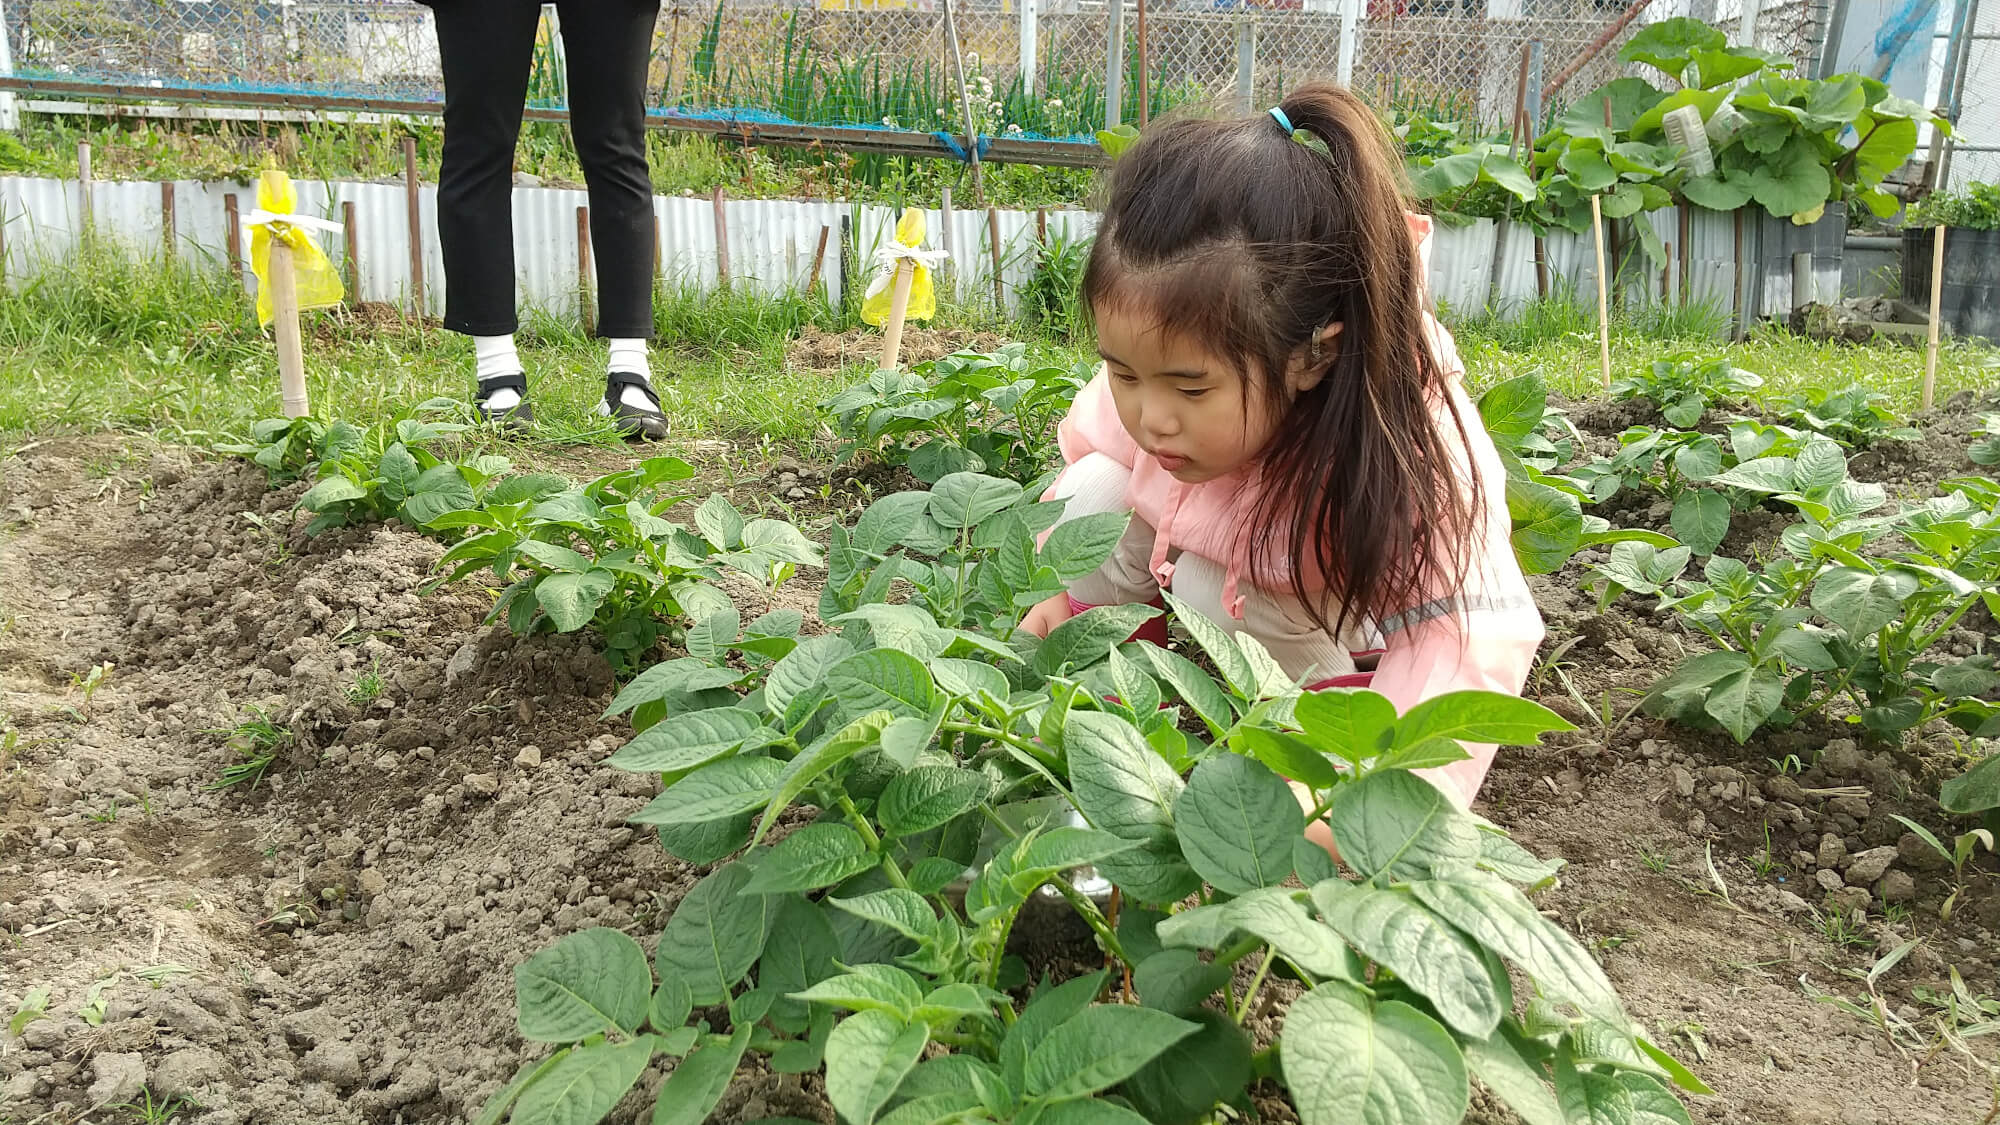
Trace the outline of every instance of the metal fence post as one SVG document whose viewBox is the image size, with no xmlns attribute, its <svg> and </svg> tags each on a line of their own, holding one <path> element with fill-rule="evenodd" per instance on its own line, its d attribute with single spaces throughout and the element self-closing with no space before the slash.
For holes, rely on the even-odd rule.
<svg viewBox="0 0 2000 1125">
<path fill-rule="evenodd" d="M 1362 0 L 1342 0 L 1340 32 L 1337 67 L 1337 81 L 1344 86 L 1350 86 L 1352 82 L 1354 60 L 1356 51 L 1357 25 Z"/>
<path fill-rule="evenodd" d="M 1019 4 L 1019 62 L 1023 94 L 1033 98 L 1037 89 L 1038 35 L 1039 0 L 1016 0 Z"/>
<path fill-rule="evenodd" d="M 1246 114 L 1252 112 L 1254 104 L 1255 64 L 1257 49 L 1257 27 L 1254 13 L 1246 9 L 1237 19 L 1235 29 L 1235 40 L 1237 57 L 1235 78 L 1237 99 L 1240 111 Z"/>
<path fill-rule="evenodd" d="M 1125 49 L 1124 0 L 1107 0 L 1107 33 L 1105 99 L 1105 129 L 1115 129 L 1123 123 L 1124 53 Z"/>
</svg>

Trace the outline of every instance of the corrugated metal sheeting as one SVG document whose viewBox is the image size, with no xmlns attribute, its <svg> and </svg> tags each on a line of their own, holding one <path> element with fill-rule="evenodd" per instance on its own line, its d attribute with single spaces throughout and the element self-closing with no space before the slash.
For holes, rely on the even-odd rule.
<svg viewBox="0 0 2000 1125">
<path fill-rule="evenodd" d="M 823 228 L 829 240 L 819 277 L 836 303 L 846 284 L 866 285 L 874 270 L 873 253 L 891 237 L 898 212 L 888 207 L 812 201 L 724 200 L 731 282 L 767 294 L 806 287 Z M 1738 323 L 1790 308 L 1790 249 L 1814 249 L 1822 301 L 1839 292 L 1839 239 L 1845 220 L 1829 215 L 1824 233 L 1745 211 L 1743 257 L 1755 267 L 1740 282 L 1734 216 L 1695 209 L 1690 224 L 1689 287 L 1696 298 L 1731 307 L 1739 286 L 1747 299 Z M 1505 314 L 1534 299 L 1537 289 L 1532 232 L 1523 225 L 1481 220 L 1465 225 L 1437 224 L 1430 265 L 1434 297 L 1460 314 L 1490 308 Z M 411 287 L 406 187 L 400 183 L 296 182 L 302 213 L 339 221 L 344 203 L 353 202 L 360 299 L 407 305 Z M 516 273 L 522 305 L 571 322 L 578 316 L 578 209 L 588 203 L 582 190 L 519 187 L 513 197 Z M 32 276 L 44 263 L 66 259 L 79 244 L 79 193 L 76 181 L 0 177 L 0 227 L 6 243 L 0 263 L 9 282 Z M 711 198 L 661 196 L 654 200 L 661 238 L 660 273 L 668 286 L 712 292 L 719 282 L 715 215 Z M 254 207 L 254 189 L 236 183 L 175 182 L 175 253 L 219 265 L 226 260 L 225 196 L 235 195 L 243 212 Z M 163 247 L 161 187 L 153 182 L 95 182 L 91 188 L 96 231 L 148 255 Z M 928 211 L 929 245 L 952 249 L 952 275 L 962 299 L 975 302 L 992 291 L 994 260 L 986 212 L 954 210 L 948 238 L 940 211 Z M 1034 212 L 999 211 L 1000 276 L 1010 309 L 1034 270 L 1038 220 Z M 1543 239 L 1552 293 L 1569 288 L 1586 302 L 1595 296 L 1595 265 L 1590 236 L 1557 231 Z M 419 193 L 426 312 L 442 315 L 445 283 L 436 229 L 436 189 L 425 185 Z M 1048 211 L 1049 237 L 1076 239 L 1094 232 L 1098 217 L 1086 211 Z M 1678 244 L 1678 211 L 1670 208 L 1647 216 L 1665 242 Z M 327 233 L 321 245 L 344 271 L 344 237 Z M 1627 281 L 1630 298 L 1659 291 L 1657 276 Z"/>
</svg>

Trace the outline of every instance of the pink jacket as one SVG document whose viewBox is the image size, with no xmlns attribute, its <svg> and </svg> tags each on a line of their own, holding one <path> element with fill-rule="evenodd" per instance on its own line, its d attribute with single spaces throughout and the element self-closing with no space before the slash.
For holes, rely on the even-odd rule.
<svg viewBox="0 0 2000 1125">
<path fill-rule="evenodd" d="M 1439 426 L 1457 448 L 1461 480 L 1476 474 L 1483 488 L 1484 515 L 1465 580 L 1454 589 L 1441 589 L 1393 619 L 1373 623 L 1387 642 L 1371 686 L 1402 710 L 1432 697 L 1463 689 L 1517 694 L 1524 685 L 1544 635 L 1544 626 L 1511 547 L 1511 520 L 1505 500 L 1505 469 L 1459 381 L 1465 370 L 1449 332 L 1426 315 L 1439 365 L 1454 379 L 1449 392 L 1470 439 L 1461 445 L 1447 415 L 1440 409 Z M 1157 532 L 1151 562 L 1155 579 L 1170 588 L 1174 568 L 1167 555 L 1175 549 L 1227 564 L 1223 603 L 1241 619 L 1240 585 L 1250 573 L 1251 536 L 1242 515 L 1255 496 L 1244 472 L 1196 485 L 1181 484 L 1136 444 L 1118 419 L 1107 376 L 1100 368 L 1058 428 L 1059 447 L 1068 465 L 1093 452 L 1106 454 L 1133 471 L 1125 501 Z M 1424 772 L 1463 807 L 1469 805 L 1484 779 L 1496 750 L 1495 746 L 1467 746 L 1471 759 Z M 1427 217 L 1411 216 L 1412 233 L 1427 264 L 1431 225 Z"/>
</svg>

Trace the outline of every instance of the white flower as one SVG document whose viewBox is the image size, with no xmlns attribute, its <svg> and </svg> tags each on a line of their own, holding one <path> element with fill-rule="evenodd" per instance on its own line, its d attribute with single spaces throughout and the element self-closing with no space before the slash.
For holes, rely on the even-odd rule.
<svg viewBox="0 0 2000 1125">
<path fill-rule="evenodd" d="M 1005 131 L 1010 134 L 1019 134 L 1023 132 L 1022 127 L 1018 124 L 1009 124 Z"/>
<path fill-rule="evenodd" d="M 1060 98 L 1050 98 L 1046 106 L 1051 109 L 1062 109 L 1064 104 Z"/>
<path fill-rule="evenodd" d="M 893 116 L 884 116 L 881 123 L 886 127 L 894 129 L 899 127 Z"/>
<path fill-rule="evenodd" d="M 964 59 L 966 65 L 975 67 L 979 64 L 980 56 L 975 52 L 965 52 Z"/>
</svg>

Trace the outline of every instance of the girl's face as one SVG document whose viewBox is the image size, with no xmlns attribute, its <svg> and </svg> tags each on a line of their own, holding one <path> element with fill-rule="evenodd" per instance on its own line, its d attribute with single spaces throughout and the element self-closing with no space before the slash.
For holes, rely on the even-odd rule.
<svg viewBox="0 0 2000 1125">
<path fill-rule="evenodd" d="M 1280 407 L 1234 362 L 1217 356 L 1186 335 L 1162 330 L 1150 313 L 1105 307 L 1095 312 L 1100 356 L 1104 359 L 1120 420 L 1135 442 L 1181 483 L 1198 484 L 1226 476 L 1255 460 L 1277 427 Z M 1288 399 L 1318 383 L 1319 373 L 1305 373 L 1302 362 L 1287 373 Z"/>
</svg>

